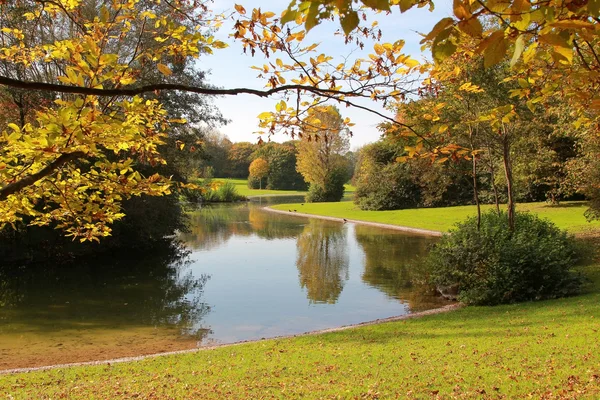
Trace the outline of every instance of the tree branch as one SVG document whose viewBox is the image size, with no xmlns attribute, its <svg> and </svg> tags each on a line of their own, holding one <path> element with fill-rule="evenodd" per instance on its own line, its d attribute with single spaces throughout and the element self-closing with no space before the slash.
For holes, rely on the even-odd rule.
<svg viewBox="0 0 600 400">
<path fill-rule="evenodd" d="M 15 182 L 8 184 L 0 189 L 0 201 L 4 201 L 8 196 L 17 192 L 33 184 L 43 178 L 50 175 L 55 171 L 64 165 L 79 158 L 85 157 L 86 153 L 79 151 L 71 153 L 66 153 L 59 156 L 59 157 L 36 173 L 35 173 Z"/>
<path fill-rule="evenodd" d="M 14 79 L 4 76 L 0 76 L 0 85 L 29 90 L 45 91 L 76 94 L 107 97 L 114 96 L 133 96 L 156 91 L 167 90 L 176 90 L 207 95 L 228 95 L 249 94 L 261 97 L 268 97 L 276 93 L 293 90 L 301 90 L 322 95 L 339 95 L 357 97 L 370 97 L 368 96 L 362 96 L 353 91 L 342 91 L 330 89 L 318 88 L 312 86 L 300 85 L 285 85 L 270 89 L 263 90 L 244 88 L 223 89 L 164 83 L 146 85 L 135 88 L 103 89 L 38 82 L 25 81 Z"/>
</svg>

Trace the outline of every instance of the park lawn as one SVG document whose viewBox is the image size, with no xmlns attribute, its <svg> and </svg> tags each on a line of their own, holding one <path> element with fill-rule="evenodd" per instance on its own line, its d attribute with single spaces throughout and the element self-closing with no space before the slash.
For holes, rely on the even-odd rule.
<svg viewBox="0 0 600 400">
<path fill-rule="evenodd" d="M 353 202 L 341 202 L 337 203 L 311 203 L 275 205 L 271 208 L 282 210 L 295 209 L 300 213 L 358 220 L 396 225 L 446 232 L 452 228 L 454 224 L 476 214 L 476 206 L 461 206 L 437 208 L 427 208 L 384 211 L 362 211 Z M 564 202 L 557 205 L 553 205 L 543 202 L 517 204 L 517 210 L 533 212 L 553 222 L 560 228 L 575 234 L 585 234 L 600 231 L 600 221 L 587 222 L 584 213 L 587 208 L 586 202 Z M 493 205 L 484 205 L 481 209 L 486 210 L 493 209 Z"/>
<path fill-rule="evenodd" d="M 278 196 L 291 195 L 304 196 L 308 191 L 280 190 L 254 189 L 248 188 L 247 183 L 247 179 L 219 178 L 214 178 L 215 181 L 230 182 L 234 184 L 238 193 L 239 194 L 246 197 L 261 196 Z M 356 189 L 351 185 L 345 185 L 346 193 L 352 193 Z"/>
<path fill-rule="evenodd" d="M 71 398 L 76 399 L 151 398 L 246 399 L 265 398 L 403 398 L 409 399 L 442 398 L 494 399 L 501 398 L 600 399 L 600 265 L 585 267 L 586 275 L 591 278 L 583 295 L 571 298 L 493 307 L 468 307 L 447 313 L 311 336 L 269 340 L 185 354 L 146 359 L 141 361 L 106 365 L 75 367 L 0 376 L 0 398 L 19 399 Z"/>
<path fill-rule="evenodd" d="M 283 190 L 252 189 L 248 188 L 247 183 L 247 179 L 221 178 L 214 178 L 215 181 L 230 182 L 234 184 L 238 193 L 243 196 L 248 197 L 256 196 L 275 195 L 305 195 L 307 191 Z"/>
</svg>

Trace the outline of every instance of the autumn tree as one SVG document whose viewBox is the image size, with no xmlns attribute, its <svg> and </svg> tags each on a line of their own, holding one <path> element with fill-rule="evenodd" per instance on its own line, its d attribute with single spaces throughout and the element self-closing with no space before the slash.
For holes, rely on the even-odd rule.
<svg viewBox="0 0 600 400">
<path fill-rule="evenodd" d="M 256 8 L 250 12 L 237 4 L 234 36 L 249 54 L 262 53 L 274 61 L 256 68 L 267 84 L 267 89 L 218 89 L 192 83 L 177 83 L 170 78 L 182 60 L 199 58 L 227 45 L 210 34 L 221 22 L 201 1 L 189 0 L 135 2 L 127 0 L 100 3 L 77 0 L 58 2 L 29 0 L 2 3 L 2 43 L 0 58 L 5 67 L 0 82 L 5 88 L 48 93 L 49 103 L 24 124 L 17 116 L 6 122 L 0 145 L 0 224 L 11 224 L 30 217 L 33 224 L 54 224 L 73 236 L 86 240 L 109 235 L 111 222 L 122 217 L 120 199 L 143 194 L 162 195 L 171 191 L 171 181 L 159 175 L 146 176 L 135 170 L 136 163 L 161 164 L 165 160 L 156 149 L 164 141 L 171 124 L 180 122 L 169 118 L 160 98 L 161 92 L 177 90 L 196 94 L 280 96 L 274 110 L 260 114 L 261 125 L 269 134 L 282 130 L 296 136 L 311 128 L 311 111 L 327 103 L 369 109 L 357 103 L 356 99 L 404 101 L 422 81 L 416 73 L 427 73 L 431 66 L 416 61 L 402 52 L 403 42 L 380 43 L 377 25 L 372 25 L 363 9 L 391 12 L 406 12 L 414 7 L 433 6 L 433 1 L 379 1 L 321 0 L 293 1 L 282 15 Z M 454 1 L 454 17 L 443 18 L 424 39 L 437 63 L 464 49 L 464 36 L 469 36 L 477 54 L 483 55 L 485 68 L 509 58 L 513 67 L 509 77 L 520 85 L 510 93 L 530 106 L 549 103 L 557 97 L 573 106 L 573 119 L 581 126 L 596 127 L 600 105 L 598 94 L 600 60 L 596 31 L 600 11 L 597 2 Z M 347 42 L 362 46 L 365 38 L 376 40 L 369 57 L 348 59 L 336 65 L 331 56 L 320 52 L 317 44 L 306 43 L 307 32 L 322 21 L 338 17 Z M 167 78 L 157 84 L 144 80 L 148 70 Z M 31 25 L 25 29 L 14 22 L 19 14 Z M 378 112 L 382 118 L 402 126 L 402 122 Z M 444 146 L 452 154 L 462 149 Z M 497 111 L 500 120 L 510 114 Z M 50 26 L 41 33 L 35 26 Z"/>
<path fill-rule="evenodd" d="M 251 156 L 256 149 L 256 145 L 249 142 L 239 142 L 232 144 L 227 157 L 227 162 L 228 166 L 227 170 L 227 174 L 234 178 L 247 178 L 249 173 L 249 166 L 252 160 Z"/>
<path fill-rule="evenodd" d="M 274 190 L 305 190 L 307 186 L 301 174 L 296 171 L 297 153 L 296 141 L 288 141 L 283 143 L 271 142 L 258 145 L 256 151 L 252 154 L 252 158 L 263 158 L 269 163 L 269 171 L 266 179 L 266 188 Z M 254 182 L 249 182 L 249 184 L 254 184 Z M 257 186 L 258 182 L 253 186 Z"/>
<path fill-rule="evenodd" d="M 310 110 L 307 119 L 302 138 L 297 144 L 298 150 L 297 171 L 302 174 L 306 182 L 310 184 L 307 200 L 316 202 L 325 201 L 340 201 L 343 195 L 346 172 L 346 163 L 343 157 L 349 149 L 349 133 L 345 126 L 344 121 L 335 107 L 317 107 Z"/>
<path fill-rule="evenodd" d="M 258 179 L 260 183 L 259 189 L 262 189 L 262 180 L 268 175 L 269 171 L 269 164 L 265 159 L 261 158 L 257 158 L 250 164 L 249 169 L 249 181 L 254 178 Z"/>
</svg>

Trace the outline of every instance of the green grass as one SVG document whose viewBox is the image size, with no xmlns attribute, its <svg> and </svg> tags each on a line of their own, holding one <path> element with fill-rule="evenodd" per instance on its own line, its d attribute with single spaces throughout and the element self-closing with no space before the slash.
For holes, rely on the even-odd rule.
<svg viewBox="0 0 600 400">
<path fill-rule="evenodd" d="M 250 197 L 255 196 L 278 195 L 304 195 L 307 191 L 281 190 L 253 189 L 248 188 L 247 183 L 247 179 L 220 178 L 214 178 L 215 181 L 228 181 L 233 183 L 236 187 L 238 193 L 243 196 Z"/>
<path fill-rule="evenodd" d="M 390 224 L 446 232 L 456 223 L 476 213 L 476 206 L 462 206 L 438 208 L 430 208 L 384 211 L 361 211 L 353 202 L 342 202 L 338 203 L 312 203 L 276 205 L 271 208 L 282 210 L 293 208 L 303 213 Z M 558 205 L 552 205 L 545 203 L 526 203 L 517 205 L 517 210 L 533 212 L 552 221 L 560 228 L 576 234 L 584 234 L 600 230 L 600 221 L 587 222 L 584 216 L 587 206 L 585 202 L 564 202 Z M 488 210 L 494 207 L 490 205 L 484 205 L 482 210 Z"/>
<path fill-rule="evenodd" d="M 248 188 L 247 183 L 247 179 L 219 178 L 214 178 L 214 180 L 219 181 L 228 181 L 233 183 L 236 187 L 237 192 L 241 195 L 247 197 L 260 196 L 293 195 L 304 196 L 308 191 L 281 190 L 253 189 Z M 346 184 L 348 185 L 345 185 L 346 193 L 350 193 L 354 192 L 354 186 Z"/>
<path fill-rule="evenodd" d="M 600 399 L 600 266 L 590 266 L 586 272 L 593 278 L 584 295 L 572 298 L 494 307 L 470 307 L 448 313 L 313 336 L 273 340 L 121 364 L 79 367 L 12 375 L 0 376 L 0 398 L 57 398 L 94 399 L 130 398 L 208 398 L 212 399 L 267 398 L 402 398 L 410 399 L 449 398 L 487 399 L 504 398 Z"/>
</svg>

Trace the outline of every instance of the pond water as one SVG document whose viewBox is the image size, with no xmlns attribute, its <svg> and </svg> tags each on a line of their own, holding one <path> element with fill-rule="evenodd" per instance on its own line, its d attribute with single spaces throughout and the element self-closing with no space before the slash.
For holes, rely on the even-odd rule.
<svg viewBox="0 0 600 400">
<path fill-rule="evenodd" d="M 254 202 L 204 207 L 191 213 L 190 231 L 179 236 L 183 246 L 166 246 L 144 256 L 124 255 L 107 260 L 89 260 L 69 267 L 37 270 L 29 267 L 8 273 L 0 268 L 0 369 L 119 357 L 196 347 L 203 345 L 273 337 L 351 324 L 438 307 L 446 302 L 419 287 L 419 258 L 425 254 L 433 239 L 392 230 L 270 213 L 262 206 L 282 199 L 264 198 Z"/>
</svg>

